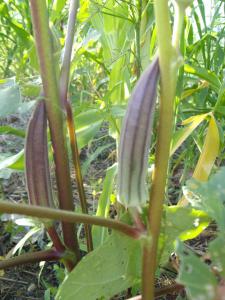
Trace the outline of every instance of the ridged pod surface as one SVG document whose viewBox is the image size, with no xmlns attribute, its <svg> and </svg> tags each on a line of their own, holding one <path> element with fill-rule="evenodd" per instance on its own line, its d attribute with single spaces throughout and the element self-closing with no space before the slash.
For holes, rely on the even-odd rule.
<svg viewBox="0 0 225 300">
<path fill-rule="evenodd" d="M 118 165 L 118 201 L 127 208 L 132 207 L 140 209 L 146 202 L 147 198 L 146 178 L 148 163 L 148 154 L 150 146 L 151 128 L 152 127 L 153 113 L 155 106 L 159 73 L 159 67 L 158 58 L 156 58 L 144 72 L 138 81 L 131 96 L 123 123 L 121 132 L 121 136 L 119 148 Z"/>
<path fill-rule="evenodd" d="M 51 183 L 49 169 L 48 155 L 47 132 L 47 118 L 45 108 L 44 101 L 40 101 L 37 105 L 30 120 L 28 127 L 27 134 L 25 149 L 25 170 L 26 180 L 29 200 L 31 204 L 35 205 L 48 206 L 53 206 L 52 194 L 51 189 Z"/>
</svg>

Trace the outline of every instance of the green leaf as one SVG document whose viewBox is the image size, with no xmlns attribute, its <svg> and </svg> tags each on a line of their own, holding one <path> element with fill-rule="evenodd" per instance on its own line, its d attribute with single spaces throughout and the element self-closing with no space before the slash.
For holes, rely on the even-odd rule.
<svg viewBox="0 0 225 300">
<path fill-rule="evenodd" d="M 17 154 L 11 156 L 4 159 L 5 160 L 0 161 L 0 170 L 7 168 L 11 169 L 20 170 L 24 170 L 24 149 Z"/>
<path fill-rule="evenodd" d="M 194 254 L 189 250 L 181 243 L 178 244 L 177 252 L 181 261 L 180 270 L 177 281 L 185 286 L 187 294 L 192 300 L 203 299 L 212 300 L 216 299 L 216 291 L 217 281 L 215 275 L 211 271 L 209 266 L 208 266 L 203 262 Z"/>
<path fill-rule="evenodd" d="M 83 258 L 73 271 L 69 274 L 61 285 L 56 296 L 56 300 L 85 300 L 108 299 L 133 285 L 140 278 L 141 268 L 140 258 L 141 256 L 141 246 L 140 241 L 134 240 L 116 233 L 113 233 L 104 244 Z"/>
<path fill-rule="evenodd" d="M 223 166 L 216 174 L 212 175 L 208 182 L 201 182 L 194 180 L 188 181 L 186 189 L 184 189 L 185 197 L 190 202 L 192 206 L 205 212 L 214 220 L 216 221 L 220 229 L 224 231 L 225 229 L 225 192 L 224 183 L 225 173 L 225 169 Z"/>
<path fill-rule="evenodd" d="M 95 109 L 92 109 L 81 113 L 76 116 L 75 117 L 75 122 L 76 130 L 78 145 L 80 149 L 89 143 L 99 130 L 103 120 L 104 120 L 104 113 Z"/>
<path fill-rule="evenodd" d="M 26 134 L 24 130 L 17 129 L 13 127 L 9 126 L 5 125 L 7 126 L 0 126 L 0 134 L 8 134 L 15 135 L 21 137 L 23 137 L 24 138 Z"/>
<path fill-rule="evenodd" d="M 192 66 L 185 64 L 184 67 L 185 72 L 191 74 L 195 75 L 196 76 L 209 82 L 212 88 L 218 93 L 220 89 L 221 85 L 221 83 L 217 76 L 213 73 L 210 71 L 203 68 L 198 67 L 194 66 Z"/>
<path fill-rule="evenodd" d="M 117 171 L 117 164 L 114 164 L 114 165 L 108 168 L 106 174 L 103 185 L 103 190 L 100 197 L 98 202 L 98 206 L 96 214 L 96 216 L 107 217 L 108 217 L 110 205 L 110 196 L 112 192 L 113 188 L 114 179 Z M 108 230 L 105 228 L 97 226 L 93 226 L 92 229 L 93 240 L 94 244 L 94 248 L 98 247 L 98 246 L 102 245 L 105 239 L 108 235 Z"/>
<path fill-rule="evenodd" d="M 20 103 L 21 99 L 19 88 L 17 85 L 14 85 L 14 86 L 2 89 L 0 89 L 0 108 L 1 106 L 0 113 L 0 118 L 6 117 L 8 115 L 16 113 L 21 102 Z"/>
<path fill-rule="evenodd" d="M 214 266 L 223 278 L 225 277 L 225 246 L 224 248 L 225 242 L 225 238 L 223 233 L 219 233 L 219 236 L 209 244 L 209 253 Z"/>
<path fill-rule="evenodd" d="M 61 14 L 64 7 L 67 1 L 65 0 L 55 0 L 52 8 L 51 15 L 50 17 L 52 22 L 54 22 L 60 15 Z"/>
<path fill-rule="evenodd" d="M 210 219 L 207 214 L 202 211 L 194 209 L 190 207 L 171 206 L 166 208 L 166 227 L 165 232 L 170 240 L 174 240 L 178 237 L 183 241 L 195 238 L 209 225 Z"/>
<path fill-rule="evenodd" d="M 167 262 L 169 256 L 174 249 L 174 244 L 175 240 L 179 238 L 179 239 L 183 241 L 195 238 L 207 227 L 211 219 L 207 215 L 207 214 L 199 210 L 196 210 L 190 207 L 172 206 L 164 206 L 165 217 L 163 220 L 163 225 L 161 231 L 161 241 L 162 255 L 160 258 L 160 263 L 163 264 Z"/>
</svg>

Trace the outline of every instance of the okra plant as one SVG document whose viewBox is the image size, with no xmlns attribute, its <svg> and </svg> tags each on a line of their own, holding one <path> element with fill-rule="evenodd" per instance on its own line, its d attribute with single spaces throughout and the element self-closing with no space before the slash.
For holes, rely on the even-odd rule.
<svg viewBox="0 0 225 300">
<path fill-rule="evenodd" d="M 222 131 L 217 113 L 224 107 L 224 86 L 216 76 L 208 71 L 190 66 L 184 62 L 184 46 L 186 35 L 190 40 L 191 25 L 191 8 L 196 19 L 196 13 L 192 0 L 156 0 L 152 3 L 146 0 L 130 1 L 81 2 L 80 8 L 77 0 L 70 0 L 66 33 L 61 60 L 57 56 L 54 40 L 54 30 L 49 21 L 52 7 L 46 0 L 30 0 L 29 5 L 33 38 L 38 59 L 42 86 L 26 131 L 25 156 L 25 173 L 29 204 L 18 204 L 0 200 L 0 212 L 30 216 L 41 219 L 52 243 L 50 249 L 20 255 L 0 261 L 0 270 L 31 262 L 50 261 L 61 261 L 67 272 L 65 280 L 61 283 L 55 298 L 64 300 L 77 299 L 93 300 L 100 299 L 111 299 L 115 294 L 124 293 L 126 298 L 148 300 L 174 292 L 179 298 L 179 291 L 185 291 L 190 299 L 222 299 L 222 291 L 224 287 L 224 262 L 219 258 L 225 255 L 219 246 L 224 244 L 223 233 L 225 220 L 222 183 L 223 170 L 207 181 L 220 151 L 219 136 Z M 80 51 L 102 65 L 108 76 L 108 89 L 104 98 L 105 115 L 112 135 L 116 141 L 116 150 L 117 162 L 107 170 L 102 192 L 95 217 L 89 213 L 85 192 L 76 127 L 76 104 L 75 117 L 71 101 L 71 83 L 78 70 L 78 61 L 81 55 L 77 49 L 73 58 L 74 37 L 78 34 L 76 30 L 77 14 L 88 8 L 90 15 L 90 23 L 95 34 L 99 33 L 99 42 L 102 48 L 102 62 L 85 50 Z M 204 120 L 209 124 L 192 178 L 185 187 L 177 205 L 168 206 L 166 202 L 170 169 L 169 161 L 172 156 L 185 141 Z M 218 98 L 213 108 L 209 107 L 202 113 L 183 120 L 184 129 L 175 130 L 176 120 L 182 118 L 176 114 L 179 109 L 185 70 L 188 74 L 197 75 L 206 81 L 212 94 Z M 198 259 L 182 242 L 197 237 L 208 225 L 212 219 L 218 222 L 219 233 L 217 239 L 210 244 L 209 251 L 213 264 L 211 268 Z M 156 274 L 160 273 L 160 267 L 165 265 L 174 249 L 180 259 L 177 281 L 162 288 L 155 288 Z M 76 180 L 82 214 L 75 212 L 71 178 L 70 161 L 72 161 L 76 176 Z M 84 224 L 84 232 L 86 243 L 86 254 L 82 259 L 76 224 Z M 116 199 L 114 206 L 118 216 L 109 218 L 109 197 L 114 189 L 114 182 Z M 200 277 L 198 289 L 191 280 L 191 276 L 197 277 L 194 263 L 207 274 L 207 278 Z M 53 192 L 50 165 L 54 165 L 57 188 L 57 194 Z M 154 168 L 152 174 L 148 174 L 150 156 L 154 151 Z M 123 119 L 112 112 L 113 108 L 122 111 Z M 196 92 L 191 87 L 187 89 L 188 95 Z M 212 152 L 208 150 L 212 140 L 214 144 Z M 57 14 L 55 9 L 51 22 L 55 20 Z M 61 7 L 59 1 L 54 1 L 55 6 Z M 203 52 L 203 61 L 208 61 Z M 213 187 L 217 187 L 218 192 L 213 192 Z M 126 93 L 130 94 L 126 103 Z M 218 204 L 212 203 L 212 198 Z M 60 220 L 60 226 L 55 222 Z M 89 127 L 94 126 L 90 121 Z M 187 17 L 186 10 L 190 10 Z M 98 98 L 100 94 L 96 89 Z M 197 21 L 198 31 L 200 26 Z"/>
</svg>

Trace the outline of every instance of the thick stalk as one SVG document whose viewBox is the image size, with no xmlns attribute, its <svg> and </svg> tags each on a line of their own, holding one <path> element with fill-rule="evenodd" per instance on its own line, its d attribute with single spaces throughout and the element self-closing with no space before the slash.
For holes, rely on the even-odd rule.
<svg viewBox="0 0 225 300">
<path fill-rule="evenodd" d="M 56 175 L 58 190 L 60 208 L 68 210 L 74 210 L 72 195 L 72 188 L 70 178 L 69 164 L 63 120 L 63 113 L 60 102 L 59 89 L 57 85 L 52 52 L 52 46 L 50 41 L 48 20 L 46 4 L 46 0 L 30 0 L 30 4 L 31 8 L 33 27 L 36 44 L 36 47 L 39 59 L 41 75 L 42 79 L 47 113 L 54 152 L 54 157 L 56 169 Z M 76 232 L 74 225 L 63 222 L 62 226 L 65 245 L 76 254 L 76 260 L 80 260 L 80 255 Z"/>
<path fill-rule="evenodd" d="M 169 158 L 170 143 L 171 139 L 173 122 L 173 101 L 175 93 L 176 82 L 174 72 L 176 61 L 174 61 L 174 51 L 172 47 L 171 38 L 170 18 L 167 0 L 159 0 L 154 2 L 156 23 L 158 41 L 159 51 L 160 77 L 161 79 L 160 86 L 160 111 L 158 129 L 158 136 L 156 150 L 155 171 L 150 195 L 149 220 L 149 233 L 151 237 L 151 241 L 144 246 L 143 261 L 143 276 L 142 299 L 145 300 L 150 300 L 154 299 L 154 288 L 155 272 L 157 264 L 157 254 L 158 240 L 160 232 L 161 222 L 167 175 L 168 162 Z"/>
<path fill-rule="evenodd" d="M 73 114 L 69 98 L 68 97 L 68 90 L 70 70 L 71 58 L 72 51 L 75 32 L 75 27 L 77 11 L 79 4 L 79 0 L 71 0 L 70 2 L 69 15 L 65 46 L 63 60 L 61 69 L 60 80 L 60 96 L 63 107 L 66 109 L 67 119 L 67 125 L 69 133 L 71 150 L 72 154 L 72 158 L 76 174 L 76 178 L 79 196 L 83 213 L 88 213 L 87 202 L 86 200 L 84 188 L 80 162 L 75 128 Z M 88 251 L 93 250 L 93 245 L 91 231 L 91 227 L 86 224 L 84 226 L 87 243 L 87 247 Z"/>
<path fill-rule="evenodd" d="M 75 213 L 70 211 L 63 210 L 46 207 L 42 207 L 33 205 L 32 206 L 24 204 L 19 204 L 11 203 L 7 201 L 0 201 L 0 212 L 4 213 L 13 214 L 18 214 L 30 216 L 35 217 L 42 219 L 49 219 L 62 221 L 70 223 L 80 223 L 89 224 L 111 228 L 135 239 L 137 239 L 144 234 L 140 229 L 135 227 L 116 220 L 82 214 Z"/>
</svg>

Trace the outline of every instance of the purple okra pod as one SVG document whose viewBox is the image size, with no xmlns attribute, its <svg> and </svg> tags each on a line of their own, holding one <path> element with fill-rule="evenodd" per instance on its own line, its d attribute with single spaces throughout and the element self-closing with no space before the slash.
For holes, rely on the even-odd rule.
<svg viewBox="0 0 225 300">
<path fill-rule="evenodd" d="M 150 146 L 151 132 L 153 117 L 153 112 L 155 108 L 157 90 L 157 86 L 159 75 L 159 67 L 158 58 L 156 58 L 144 72 L 138 81 L 131 96 L 123 123 L 121 133 L 121 138 L 119 147 L 118 168 L 118 201 L 127 208 L 136 208 L 140 210 L 147 200 L 146 178 L 148 165 L 148 155 Z"/>
</svg>

